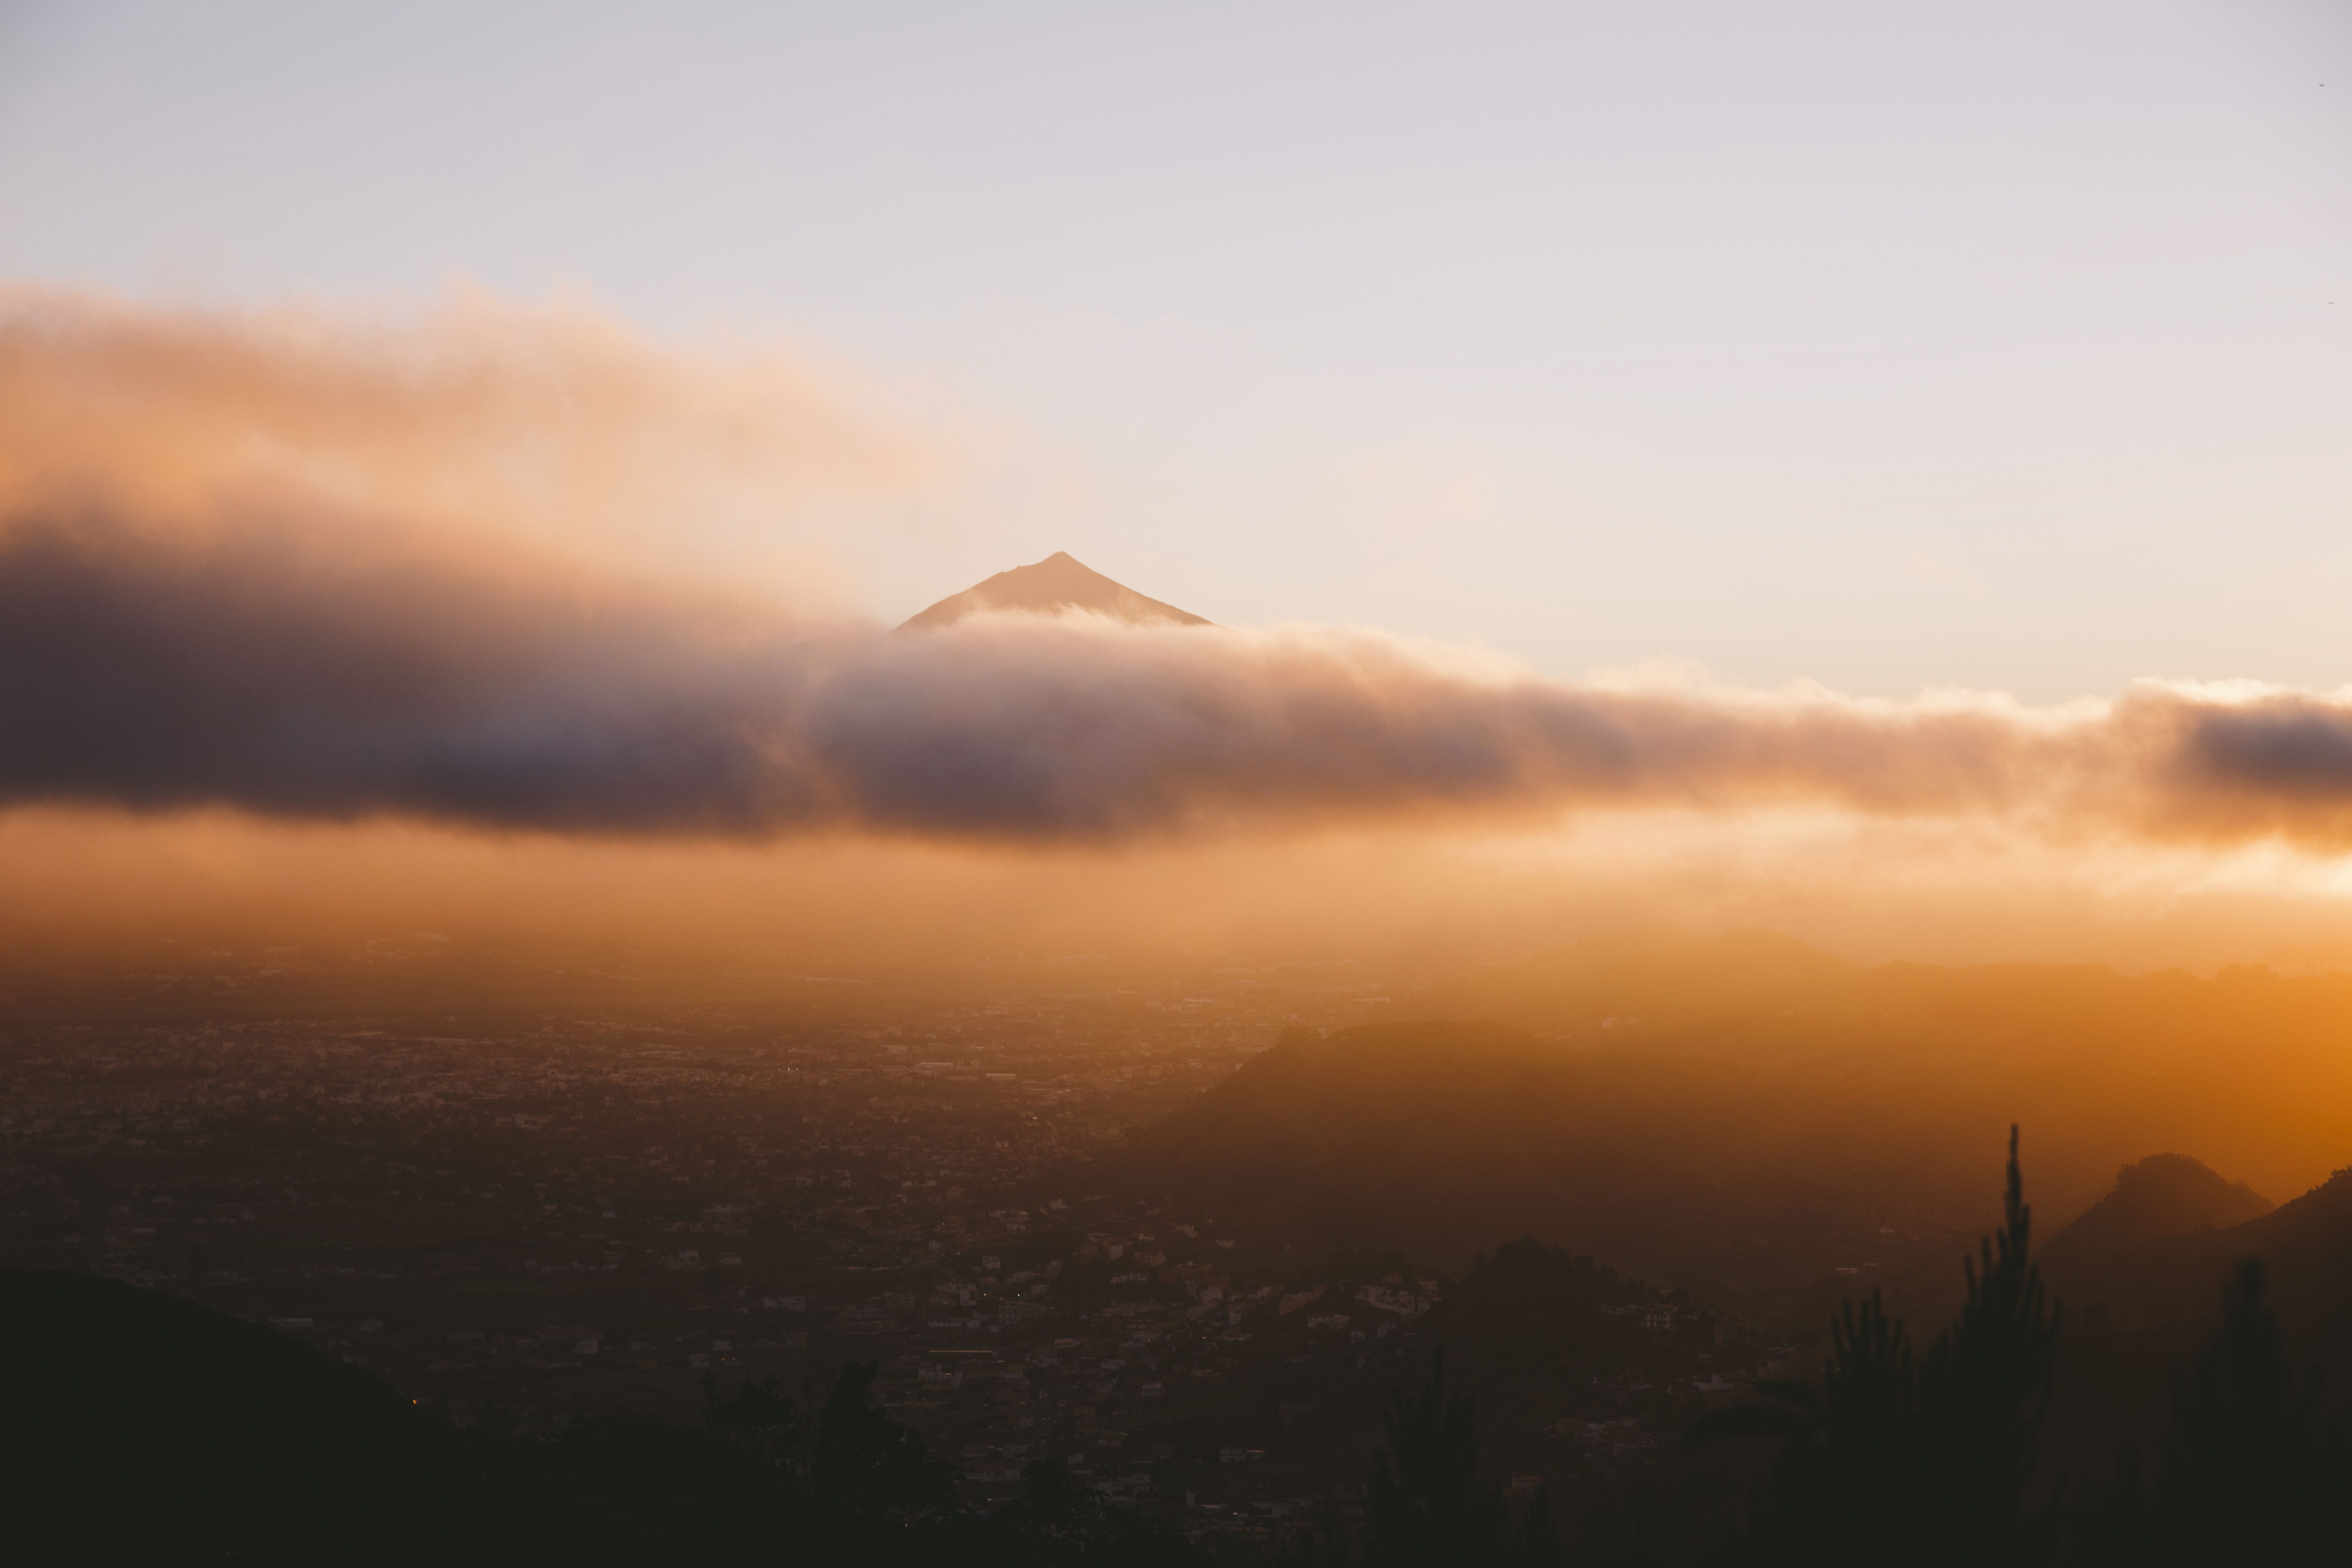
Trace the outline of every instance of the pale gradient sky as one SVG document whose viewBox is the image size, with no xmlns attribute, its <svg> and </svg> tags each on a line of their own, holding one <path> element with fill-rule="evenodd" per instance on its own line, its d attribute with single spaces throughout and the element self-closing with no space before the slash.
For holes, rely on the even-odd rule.
<svg viewBox="0 0 2352 1568">
<path fill-rule="evenodd" d="M 427 297 L 456 278 L 529 300 L 575 288 L 651 331 L 786 339 L 1003 435 L 1005 469 L 928 520 L 873 524 L 854 550 L 871 609 L 896 617 L 1001 567 L 1064 548 L 1148 593 L 1226 622 L 1353 622 L 1501 648 L 1558 674 L 1655 658 L 1698 661 L 1724 679 L 1901 696 L 1932 684 L 2007 688 L 2035 700 L 2110 691 L 2135 675 L 2352 682 L 2352 7 L 2335 0 L 1921 5 L 134 5 L 0 0 L 0 276 L 93 285 L 169 302 Z"/>
</svg>

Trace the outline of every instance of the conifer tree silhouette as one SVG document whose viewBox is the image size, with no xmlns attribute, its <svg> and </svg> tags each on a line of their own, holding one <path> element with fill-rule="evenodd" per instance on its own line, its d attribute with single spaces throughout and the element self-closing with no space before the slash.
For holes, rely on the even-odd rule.
<svg viewBox="0 0 2352 1568">
<path fill-rule="evenodd" d="M 2027 1496 L 2038 1459 L 2037 1436 L 2048 1408 L 2058 1345 L 2060 1309 L 2048 1300 L 2030 1255 L 2032 1210 L 2023 1198 L 2017 1127 L 2011 1126 L 2006 1179 L 2003 1229 L 1979 1244 L 1979 1258 L 1964 1260 L 1969 1289 L 1958 1317 L 1923 1358 L 1919 1369 L 1921 1415 L 1931 1449 L 1933 1499 L 1927 1524 L 1938 1562 L 2024 1562 L 2033 1556 L 2048 1522 L 2033 1510 Z"/>
<path fill-rule="evenodd" d="M 2011 1127 L 2002 1228 L 1964 1263 L 1969 1289 L 1959 1318 L 1921 1358 L 1913 1357 L 1903 1322 L 1889 1319 L 1877 1291 L 1859 1307 L 1849 1299 L 1832 1323 L 1832 1343 L 1821 1384 L 1760 1383 L 1760 1402 L 1708 1413 L 1685 1436 L 1685 1450 L 1729 1437 L 1765 1435 L 1780 1442 L 1770 1479 L 1744 1527 L 1728 1531 L 1721 1553 L 1732 1562 L 1795 1564 L 2015 1564 L 2037 1561 L 2052 1509 L 2030 1502 L 2039 1427 L 2046 1411 L 2056 1351 L 2058 1317 L 2030 1259 L 2031 1209 L 2023 1201 L 2017 1128 Z"/>
<path fill-rule="evenodd" d="M 1475 1421 L 1475 1403 L 1468 1395 L 1447 1393 L 1442 1348 L 1435 1354 L 1431 1382 L 1418 1395 L 1397 1390 L 1382 1420 L 1387 1447 L 1376 1454 L 1367 1492 L 1366 1563 L 1386 1568 L 1433 1568 L 1440 1564 L 1499 1563 L 1509 1522 L 1499 1495 L 1479 1486 L 1475 1473 L 1479 1445 Z"/>
<path fill-rule="evenodd" d="M 2281 1326 L 2263 1303 L 2265 1278 L 2261 1261 L 2242 1261 L 2223 1289 L 2223 1324 L 2192 1366 L 2174 1373 L 2174 1428 L 2162 1446 L 2158 1501 L 2162 1525 L 2153 1542 L 2158 1561 L 2185 1563 L 2239 1562 L 2285 1564 L 2343 1561 L 2352 1552 L 2330 1526 L 2341 1526 L 2344 1486 L 2340 1455 L 2330 1455 L 2322 1415 L 2320 1374 L 2315 1368 L 2298 1379 L 2290 1365 Z"/>
<path fill-rule="evenodd" d="M 1431 1382 L 1418 1395 L 1397 1390 L 1383 1421 L 1386 1447 L 1377 1453 L 1368 1486 L 1363 1562 L 1370 1568 L 1555 1568 L 1559 1561 L 1559 1545 L 1546 1494 L 1539 1492 L 1528 1510 L 1525 1528 L 1516 1531 L 1500 1488 L 1475 1478 L 1479 1445 L 1473 1398 L 1445 1390 L 1444 1350 L 1434 1354 Z"/>
<path fill-rule="evenodd" d="M 1821 1384 L 1768 1380 L 1756 1385 L 1763 1401 L 1709 1412 L 1685 1436 L 1685 1449 L 1731 1437 L 1759 1436 L 1779 1438 L 1780 1445 L 1768 1489 L 1756 1500 L 1748 1527 L 1726 1542 L 1724 1554 L 1736 1562 L 1854 1563 L 1899 1561 L 1916 1543 L 1924 1512 L 1924 1447 L 1917 1397 L 1917 1376 L 1902 1322 L 1888 1318 L 1878 1292 L 1863 1302 L 1845 1301 L 1832 1325 L 1832 1343 Z"/>
<path fill-rule="evenodd" d="M 874 1363 L 845 1364 L 820 1404 L 803 1388 L 802 1402 L 781 1394 L 772 1377 L 756 1384 L 747 1381 L 722 1401 L 714 1373 L 704 1380 L 704 1425 L 758 1461 L 767 1479 L 767 1514 L 793 1559 L 817 1564 L 933 1561 L 942 1542 L 960 1537 L 967 1521 L 955 1493 L 953 1468 L 929 1455 L 920 1436 L 876 1407 L 870 1392 L 879 1368 Z"/>
</svg>

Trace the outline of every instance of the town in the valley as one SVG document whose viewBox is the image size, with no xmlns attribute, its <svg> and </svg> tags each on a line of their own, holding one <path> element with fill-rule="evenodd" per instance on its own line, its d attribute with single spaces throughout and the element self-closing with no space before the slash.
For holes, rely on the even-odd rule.
<svg viewBox="0 0 2352 1568">
<path fill-rule="evenodd" d="M 1694 1412 L 1808 1354 L 1660 1288 L 1629 1281 L 1595 1304 L 1570 1352 L 1528 1364 L 1489 1349 L 1454 1302 L 1463 1279 L 1402 1255 L 1357 1256 L 1256 1234 L 1162 1195 L 1088 1184 L 1129 1131 L 1230 1075 L 1294 1019 L 1332 1026 L 1379 1016 L 1380 984 L 1347 969 L 1214 973 L 1171 984 L 947 994 L 812 975 L 805 1005 L 487 1006 L 469 1014 L 247 1016 L 194 1024 L 158 1016 L 13 1023 L 0 1039 L 0 1248 L 10 1265 L 103 1273 L 273 1325 L 371 1371 L 452 1423 L 551 1437 L 596 1413 L 628 1409 L 685 1422 L 746 1379 L 821 1386 L 845 1363 L 875 1363 L 880 1403 L 955 1467 L 976 1506 L 1014 1495 L 1024 1463 L 1052 1454 L 1098 1492 L 1165 1515 L 1199 1540 L 1248 1540 L 1356 1521 L 1391 1390 L 1423 1382 L 1441 1346 L 1452 1378 L 1479 1394 L 1486 1442 L 1517 1491 L 1621 1486 L 1656 1464 Z"/>
</svg>

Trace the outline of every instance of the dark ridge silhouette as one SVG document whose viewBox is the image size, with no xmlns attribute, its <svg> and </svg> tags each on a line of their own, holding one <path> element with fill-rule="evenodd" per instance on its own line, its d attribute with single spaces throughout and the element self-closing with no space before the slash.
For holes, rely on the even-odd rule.
<svg viewBox="0 0 2352 1568">
<path fill-rule="evenodd" d="M 2120 1170 L 2113 1191 L 2057 1235 L 2042 1254 L 2041 1262 L 2054 1278 L 2094 1269 L 2118 1248 L 2155 1239 L 2231 1227 L 2272 1212 L 2277 1206 L 2244 1183 L 2231 1183 L 2193 1157 L 2176 1153 L 2152 1155 Z"/>
<path fill-rule="evenodd" d="M 1807 1321 L 1859 1282 L 1881 1283 L 1896 1310 L 1941 1314 L 1956 1303 L 1946 1253 L 1982 1199 L 1977 1151 L 2021 1109 L 2051 1131 L 2038 1174 L 2046 1209 L 2063 1216 L 2108 1202 L 2053 1255 L 2087 1306 L 2108 1293 L 2104 1277 L 2155 1247 L 2144 1305 L 2189 1322 L 2210 1310 L 2209 1281 L 2242 1255 L 2277 1246 L 2275 1285 L 2291 1317 L 2301 1310 L 2300 1257 L 2327 1244 L 2239 1237 L 2176 1268 L 2179 1249 L 2262 1213 L 2256 1188 L 2305 1188 L 2352 1146 L 2352 977 L 2116 975 L 2095 968 L 1852 966 L 1768 932 L 1702 940 L 1642 935 L 1582 945 L 1507 975 L 1486 994 L 1545 1033 L 1489 1018 L 1421 1019 L 1318 1034 L 1295 1029 L 1189 1106 L 1134 1133 L 1125 1150 L 1080 1181 L 1244 1218 L 1297 1246 L 1360 1252 L 1397 1248 L 1454 1271 L 1508 1237 L 1532 1235 L 1775 1325 Z M 2195 1148 L 2242 1184 L 2158 1160 L 2116 1185 L 2116 1172 L 2158 1141 Z M 2339 1300 L 2352 1303 L 2352 1243 L 2340 1250 Z M 2284 1237 L 2300 1223 L 2284 1211 L 2261 1219 Z M 1481 1000 L 1480 982 L 1450 994 L 1465 1009 Z"/>
<path fill-rule="evenodd" d="M 2210 1282 L 2245 1258 L 2260 1259 L 2266 1272 L 2268 1305 L 2294 1341 L 2336 1376 L 2352 1375 L 2352 1170 L 2345 1170 L 2312 1190 L 2259 1216 L 2225 1228 L 2199 1230 L 2123 1242 L 2093 1257 L 2067 1259 L 2066 1289 L 2075 1300 L 2103 1308 L 2119 1329 L 2143 1329 L 2205 1321 L 2211 1311 Z"/>
<path fill-rule="evenodd" d="M 8 1441 L 9 1560 L 49 1563 L 803 1564 L 810 1568 L 1174 1568 L 1210 1560 L 1146 1510 L 1107 1502 L 1050 1458 L 1025 1468 L 1023 1496 L 984 1518 L 957 1502 L 952 1471 L 872 1401 L 873 1365 L 848 1365 L 824 1394 L 708 1381 L 700 1429 L 626 1415 L 599 1416 L 551 1444 L 450 1429 L 365 1373 L 268 1329 L 156 1292 L 72 1274 L 0 1271 L 0 1421 Z M 2339 1564 L 2352 1538 L 2352 1428 L 2273 1310 L 2264 1266 L 2246 1259 L 2227 1271 L 2218 1321 L 2173 1367 L 2168 1422 L 2151 1429 L 2152 1465 L 2128 1447 L 2073 1485 L 2042 1452 L 2053 1390 L 2074 1375 L 2032 1249 L 2032 1220 L 2012 1131 L 2001 1226 L 1963 1261 L 1961 1308 L 1940 1336 L 1919 1342 L 1876 1290 L 1835 1312 L 1819 1380 L 1758 1383 L 1753 1400 L 1700 1415 L 1685 1449 L 1762 1438 L 1774 1449 L 1747 1507 L 1723 1521 L 1717 1560 L 1732 1563 L 1974 1568 Z M 1425 1386 L 1395 1392 L 1370 1470 L 1361 1530 L 1327 1526 L 1286 1560 L 1333 1568 L 1552 1568 L 1562 1562 L 1690 1563 L 1677 1541 L 1715 1510 L 1707 1493 L 1661 1486 L 1627 1491 L 1601 1514 L 1538 1492 L 1516 1515 L 1481 1461 L 1477 1409 L 1449 1384 L 1442 1352 Z M 1640 1289 L 1592 1260 L 1523 1237 L 1482 1258 L 1424 1327 L 1501 1344 L 1555 1337 Z"/>
<path fill-rule="evenodd" d="M 415 1412 L 383 1383 L 274 1331 L 121 1283 L 62 1273 L 0 1272 L 0 1407 L 10 1428 L 10 1538 L 27 1562 L 59 1563 L 195 1560 L 400 1562 L 425 1546 L 430 1518 L 463 1505 L 465 1488 L 453 1480 L 454 1433 Z"/>
<path fill-rule="evenodd" d="M 730 1562 L 722 1548 L 742 1531 L 752 1472 L 719 1436 L 642 1416 L 599 1417 L 550 1445 L 452 1428 L 369 1373 L 275 1331 L 167 1295 L 68 1272 L 0 1271 L 0 1422 L 6 1427 L 11 1506 L 5 1526 L 12 1560 L 30 1563 L 215 1563 L 308 1564 Z"/>
<path fill-rule="evenodd" d="M 1207 620 L 1140 594 L 1087 567 L 1067 553 L 1058 552 L 1041 562 L 1000 573 L 968 589 L 936 603 L 901 624 L 899 631 L 940 628 L 982 611 L 1050 614 L 1071 609 L 1087 610 L 1132 624 L 1212 625 Z"/>
<path fill-rule="evenodd" d="M 811 1568 L 1170 1568 L 1195 1560 L 1182 1535 L 1139 1510 L 1112 1506 L 1051 1460 L 1029 1467 L 1024 1498 L 984 1519 L 958 1501 L 954 1471 L 873 1402 L 874 1364 L 849 1364 L 822 1395 L 747 1382 L 726 1396 L 709 1381 L 700 1428 L 625 1413 L 594 1416 L 551 1443 L 451 1427 L 368 1373 L 278 1332 L 163 1293 L 66 1272 L 0 1271 L 0 1435 L 5 1437 L 5 1560 L 27 1564 L 222 1563 L 313 1568 L 320 1564 L 733 1568 L 785 1562 Z"/>
</svg>

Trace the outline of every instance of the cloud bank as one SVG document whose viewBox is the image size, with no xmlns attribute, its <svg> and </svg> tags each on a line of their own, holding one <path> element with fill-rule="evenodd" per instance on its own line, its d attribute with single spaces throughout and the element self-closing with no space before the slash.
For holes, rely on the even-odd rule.
<svg viewBox="0 0 2352 1568">
<path fill-rule="evenodd" d="M 530 308 L 461 289 L 425 310 L 160 310 L 79 291 L 0 283 L 0 515 L 99 504 L 146 521 L 200 526 L 223 508 L 297 507 L 313 522 L 392 518 L 496 542 L 518 542 L 634 568 L 740 569 L 748 563 L 774 563 L 806 584 L 824 559 L 813 538 L 860 509 L 933 488 L 955 465 L 938 439 L 887 426 L 858 406 L 867 389 L 784 353 L 655 342 L 580 303 Z"/>
<path fill-rule="evenodd" d="M 2032 710 L 1993 696 L 1945 695 L 1900 705 L 1829 694 L 1573 684 L 1360 631 L 1128 627 L 1088 617 L 984 616 L 934 633 L 814 626 L 761 606 L 451 547 L 427 534 L 314 528 L 276 517 L 163 531 L 96 512 L 18 518 L 0 530 L 0 801 L 169 809 L 212 805 L 314 820 L 389 815 L 502 831 L 761 837 L 838 831 L 954 839 L 1103 841 L 1207 832 L 1654 806 L 1718 809 L 1806 803 L 1885 816 L 1999 816 L 2046 829 L 2232 842 L 2273 837 L 2327 850 L 2352 844 L 2352 694 L 2138 685 L 2111 701 Z"/>
<path fill-rule="evenodd" d="M 2109 700 L 2037 710 L 1989 693 L 1869 702 L 1826 692 L 1559 682 L 1505 663 L 1359 631 L 1121 626 L 1081 617 L 982 616 L 942 630 L 899 636 L 622 569 L 600 540 L 667 540 L 710 514 L 776 516 L 826 494 L 920 481 L 927 451 L 856 419 L 817 382 L 780 360 L 676 353 L 580 312 L 523 312 L 461 300 L 423 319 L 384 322 L 293 312 L 177 314 L 19 288 L 0 290 L 0 805 L 98 805 L 161 812 L 210 806 L 306 821 L 395 817 L 500 832 L 759 839 L 832 834 L 962 841 L 1097 843 L 1412 822 L 1538 821 L 1570 811 L 1819 806 L 1878 818 L 2000 820 L 2044 833 L 2227 844 L 2274 838 L 2323 852 L 2352 847 L 2352 693 L 2141 683 Z"/>
</svg>

